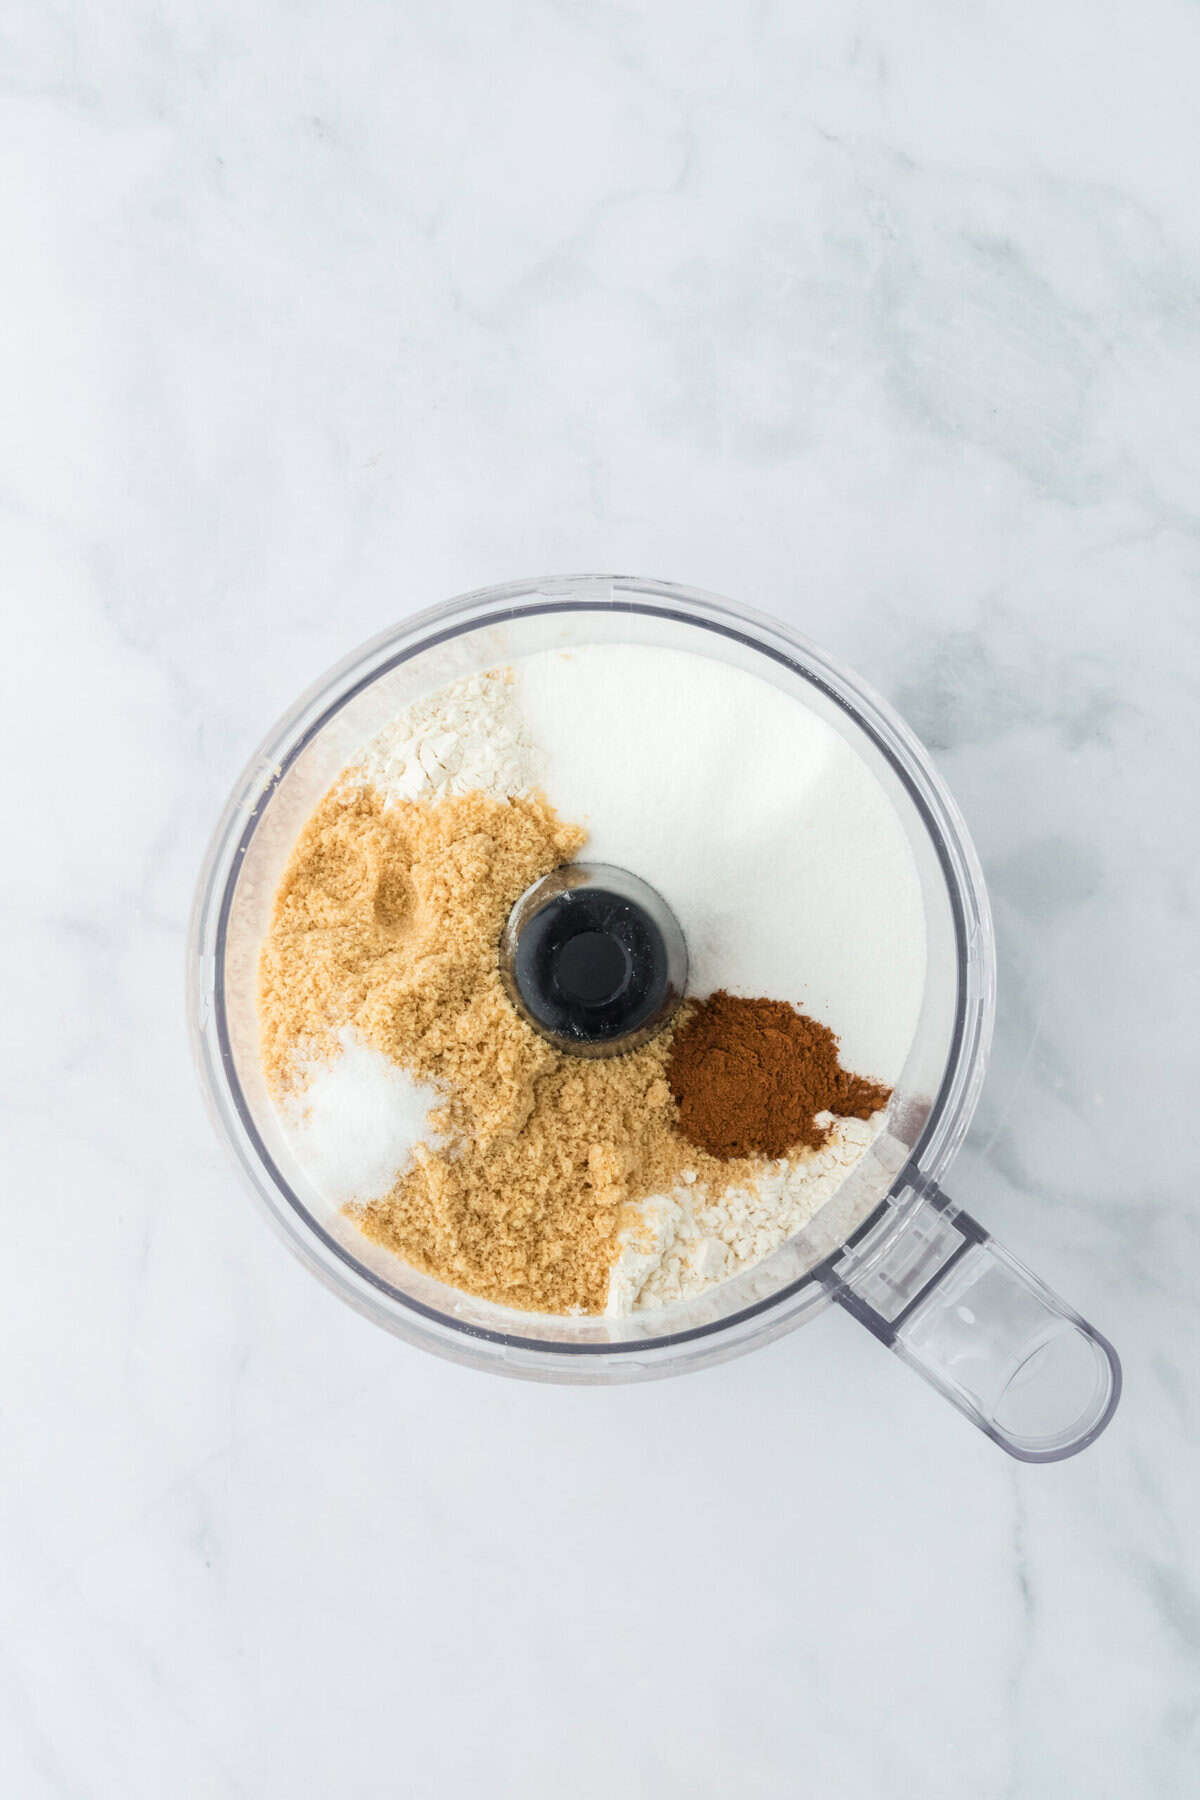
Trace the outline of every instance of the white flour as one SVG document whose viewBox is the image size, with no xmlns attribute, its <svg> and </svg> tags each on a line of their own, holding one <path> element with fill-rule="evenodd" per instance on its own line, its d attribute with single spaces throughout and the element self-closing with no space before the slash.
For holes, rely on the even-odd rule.
<svg viewBox="0 0 1200 1800">
<path fill-rule="evenodd" d="M 283 1120 L 291 1147 L 311 1180 L 336 1205 L 382 1198 L 411 1165 L 414 1146 L 422 1140 L 435 1147 L 439 1140 L 428 1130 L 428 1113 L 444 1099 L 433 1084 L 418 1084 L 408 1072 L 365 1043 L 349 1026 L 338 1032 L 339 1051 L 332 1059 L 301 1062 L 296 1069 L 301 1082 L 284 1107 Z"/>
<path fill-rule="evenodd" d="M 538 785 L 538 772 L 544 761 L 527 732 L 517 704 L 515 683 L 509 671 L 502 669 L 462 679 L 417 702 L 398 714 L 370 743 L 351 773 L 366 779 L 392 801 L 430 799 L 437 795 L 481 791 L 496 797 L 529 792 Z"/>
<path fill-rule="evenodd" d="M 669 1195 L 650 1198 L 637 1207 L 638 1217 L 621 1234 L 621 1253 L 611 1272 L 607 1313 L 616 1316 L 685 1299 L 756 1264 L 809 1222 L 840 1187 L 881 1128 L 884 1116 L 881 1112 L 868 1121 L 818 1115 L 818 1122 L 831 1128 L 826 1144 L 796 1165 L 777 1161 L 760 1175 L 754 1188 L 732 1189 L 715 1197 L 686 1182 Z"/>
</svg>

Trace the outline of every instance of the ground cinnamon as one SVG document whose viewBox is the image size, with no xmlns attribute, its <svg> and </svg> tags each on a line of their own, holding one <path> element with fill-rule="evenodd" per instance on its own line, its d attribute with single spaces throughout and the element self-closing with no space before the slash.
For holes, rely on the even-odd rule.
<svg viewBox="0 0 1200 1800">
<path fill-rule="evenodd" d="M 678 1107 L 678 1125 L 688 1139 L 715 1158 L 780 1157 L 798 1148 L 817 1148 L 825 1141 L 827 1129 L 816 1122 L 819 1114 L 866 1119 L 886 1104 L 890 1089 L 843 1070 L 838 1060 L 838 1041 L 830 1029 L 778 1000 L 738 997 L 721 990 L 692 1008 L 674 1036 L 665 1073 Z"/>
</svg>

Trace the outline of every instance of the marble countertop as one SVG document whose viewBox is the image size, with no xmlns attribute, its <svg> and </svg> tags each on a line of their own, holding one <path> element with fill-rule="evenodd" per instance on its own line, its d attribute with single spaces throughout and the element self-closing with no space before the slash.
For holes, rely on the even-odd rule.
<svg viewBox="0 0 1200 1800">
<path fill-rule="evenodd" d="M 1143 6 L 580 4 L 164 5 L 61 9 L 13 0 L 1 68 L 0 562 L 7 612 L 3 1147 L 0 1789 L 21 1799 L 515 1794 L 527 1800 L 793 1795 L 1165 1800 L 1197 1792 L 1200 1721 L 1197 1063 L 1196 724 L 1200 583 L 1200 258 L 1195 189 L 1200 11 L 1173 0 Z M 329 662 L 406 612 L 479 584 L 550 568 L 619 568 L 707 587 L 784 616 L 873 680 L 931 746 L 974 831 L 997 909 L 1001 990 L 994 1066 L 952 1189 L 1119 1345 L 1127 1393 L 1110 1431 L 1077 1460 L 1035 1469 L 1010 1462 L 845 1318 L 832 1315 L 748 1358 L 675 1382 L 589 1392 L 500 1382 L 417 1354 L 356 1317 L 284 1254 L 241 1190 L 203 1115 L 184 1040 L 184 929 L 202 847 L 232 779 L 267 726 Z"/>
</svg>

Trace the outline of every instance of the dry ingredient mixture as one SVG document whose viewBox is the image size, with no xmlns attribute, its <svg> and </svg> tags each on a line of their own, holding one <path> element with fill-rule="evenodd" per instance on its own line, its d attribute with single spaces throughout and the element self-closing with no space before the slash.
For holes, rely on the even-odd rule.
<svg viewBox="0 0 1200 1800">
<path fill-rule="evenodd" d="M 618 1312 L 671 1302 L 750 1266 L 810 1219 L 862 1156 L 880 1126 L 889 1088 L 841 1068 L 835 1034 L 785 1001 L 720 992 L 685 1002 L 670 1027 L 637 1052 L 599 1059 L 566 1055 L 546 1042 L 511 1006 L 500 977 L 497 946 L 512 904 L 535 879 L 584 852 L 586 826 L 560 817 L 538 784 L 554 775 L 522 715 L 512 671 L 500 670 L 462 682 L 405 710 L 366 750 L 309 818 L 282 878 L 259 969 L 263 1067 L 297 1156 L 317 1185 L 373 1239 L 440 1281 L 512 1307 L 549 1313 Z"/>
</svg>

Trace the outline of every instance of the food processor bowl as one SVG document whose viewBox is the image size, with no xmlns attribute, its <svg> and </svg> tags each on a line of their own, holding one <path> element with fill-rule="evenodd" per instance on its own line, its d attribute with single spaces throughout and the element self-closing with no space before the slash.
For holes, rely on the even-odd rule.
<svg viewBox="0 0 1200 1800">
<path fill-rule="evenodd" d="M 1120 1396 L 1120 1366 L 1110 1345 L 949 1199 L 940 1185 L 970 1123 L 984 1075 L 994 1014 L 995 952 L 986 892 L 976 856 L 953 800 L 910 730 L 862 681 L 777 621 L 698 591 L 630 577 L 574 576 L 528 580 L 478 591 L 412 617 L 360 648 L 315 684 L 271 731 L 235 786 L 212 840 L 199 883 L 189 939 L 189 1016 L 201 1082 L 218 1130 L 284 1241 L 324 1282 L 361 1313 L 412 1343 L 476 1367 L 538 1380 L 601 1384 L 679 1374 L 755 1348 L 835 1303 L 919 1373 L 1011 1455 L 1027 1461 L 1050 1461 L 1080 1450 L 1104 1428 Z M 267 1091 L 259 1056 L 256 965 L 280 877 L 308 814 L 365 742 L 411 701 L 454 680 L 542 651 L 594 644 L 647 645 L 692 652 L 748 671 L 806 705 L 852 746 L 880 782 L 907 834 L 920 880 L 926 928 L 926 976 L 919 1022 L 880 1135 L 810 1224 L 755 1266 L 686 1300 L 629 1315 L 565 1317 L 518 1312 L 448 1287 L 372 1243 L 312 1183 L 290 1150 Z"/>
</svg>

